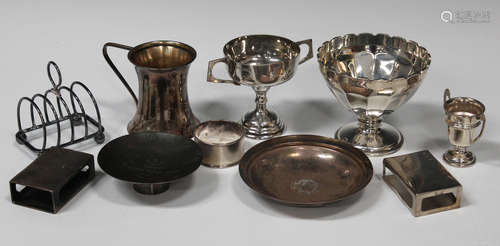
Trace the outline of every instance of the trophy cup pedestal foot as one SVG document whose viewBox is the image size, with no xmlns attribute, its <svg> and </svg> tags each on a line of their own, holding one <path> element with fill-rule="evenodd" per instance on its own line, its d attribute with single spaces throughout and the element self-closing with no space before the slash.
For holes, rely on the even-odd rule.
<svg viewBox="0 0 500 246">
<path fill-rule="evenodd" d="M 472 152 L 468 151 L 464 151 L 453 149 L 455 150 L 450 150 L 446 151 L 443 155 L 443 159 L 450 165 L 456 167 L 469 167 L 475 164 L 476 158 L 474 154 Z"/>
<path fill-rule="evenodd" d="M 361 150 L 366 154 L 370 156 L 381 156 L 391 154 L 397 151 L 402 147 L 404 140 L 403 136 L 399 130 L 392 126 L 386 123 L 379 122 L 376 128 L 372 129 L 365 129 L 360 126 L 360 122 L 352 122 L 338 129 L 335 134 L 335 138 L 343 140 L 350 143 L 355 147 Z"/>
<path fill-rule="evenodd" d="M 242 120 L 242 124 L 245 130 L 245 136 L 249 138 L 262 140 L 271 138 L 282 134 L 285 127 L 283 122 L 279 118 L 276 113 L 267 110 L 263 113 L 259 111 L 256 110 L 246 113 Z"/>
</svg>

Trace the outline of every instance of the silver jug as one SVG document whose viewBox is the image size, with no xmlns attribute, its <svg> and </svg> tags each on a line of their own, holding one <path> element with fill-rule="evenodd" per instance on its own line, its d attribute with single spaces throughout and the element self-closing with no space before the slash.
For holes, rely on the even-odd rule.
<svg viewBox="0 0 500 246">
<path fill-rule="evenodd" d="M 128 125 L 127 129 L 129 133 L 149 131 L 157 131 L 166 132 L 191 138 L 194 130 L 194 129 L 200 122 L 193 114 L 189 103 L 187 89 L 187 77 L 189 68 L 191 63 L 196 57 L 196 53 L 195 49 L 188 45 L 180 42 L 172 41 L 152 41 L 133 47 L 128 46 L 115 43 L 106 43 L 103 48 L 103 54 L 105 59 L 134 99 L 137 105 L 137 110 L 135 115 Z M 113 47 L 128 50 L 128 59 L 134 65 L 138 76 L 139 86 L 139 101 L 127 82 L 108 56 L 107 47 Z"/>
</svg>

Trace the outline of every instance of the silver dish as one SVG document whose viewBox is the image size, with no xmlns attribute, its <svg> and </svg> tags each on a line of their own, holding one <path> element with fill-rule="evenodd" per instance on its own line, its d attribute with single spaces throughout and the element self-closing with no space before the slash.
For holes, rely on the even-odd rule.
<svg viewBox="0 0 500 246">
<path fill-rule="evenodd" d="M 135 191 L 142 194 L 153 195 L 161 193 L 169 189 L 171 183 L 176 181 L 194 172 L 200 166 L 202 158 L 202 153 L 200 148 L 194 141 L 182 136 L 159 132 L 143 132 L 139 133 L 134 133 L 114 139 L 106 144 L 99 152 L 97 160 L 102 170 L 109 175 L 117 179 L 128 183 L 132 183 Z"/>
<path fill-rule="evenodd" d="M 365 154 L 351 145 L 343 141 L 325 137 L 312 135 L 289 135 L 271 139 L 258 144 L 247 151 L 241 159 L 239 167 L 240 175 L 245 183 L 252 189 L 267 198 L 288 205 L 308 207 L 324 206 L 346 198 L 363 189 L 371 180 L 373 173 L 372 164 Z"/>
</svg>

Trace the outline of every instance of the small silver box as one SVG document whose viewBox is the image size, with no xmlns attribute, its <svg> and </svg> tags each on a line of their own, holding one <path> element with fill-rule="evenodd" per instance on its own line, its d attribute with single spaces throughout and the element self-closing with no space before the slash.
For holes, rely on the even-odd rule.
<svg viewBox="0 0 500 246">
<path fill-rule="evenodd" d="M 441 164 L 429 151 L 425 150 L 409 154 L 383 159 L 383 178 L 385 182 L 409 208 L 412 214 L 416 217 L 430 214 L 452 209 L 459 208 L 462 195 L 462 186 Z"/>
</svg>

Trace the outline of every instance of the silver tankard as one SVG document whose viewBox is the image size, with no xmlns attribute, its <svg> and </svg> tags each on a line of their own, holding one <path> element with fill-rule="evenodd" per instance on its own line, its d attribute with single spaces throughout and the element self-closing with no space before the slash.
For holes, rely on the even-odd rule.
<svg viewBox="0 0 500 246">
<path fill-rule="evenodd" d="M 103 54 L 110 67 L 115 73 L 132 96 L 137 105 L 137 110 L 134 117 L 129 123 L 127 129 L 129 133 L 143 132 L 148 131 L 160 131 L 192 138 L 195 127 L 199 124 L 199 120 L 193 115 L 189 102 L 187 88 L 187 78 L 190 65 L 196 57 L 196 53 L 195 49 L 188 45 L 177 41 L 152 41 L 133 47 L 115 43 L 106 43 L 103 48 Z M 139 87 L 139 99 L 136 95 L 110 58 L 107 51 L 108 47 L 118 48 L 128 50 L 128 59 L 135 66 L 138 77 Z"/>
<path fill-rule="evenodd" d="M 449 89 L 444 90 L 444 108 L 446 116 L 445 121 L 448 127 L 448 135 L 450 143 L 456 147 L 454 149 L 446 151 L 443 156 L 443 159 L 449 164 L 456 167 L 467 167 L 473 165 L 476 159 L 475 155 L 466 149 L 477 141 L 482 135 L 484 131 L 486 119 L 484 114 L 485 110 L 485 106 L 478 100 L 468 97 L 457 97 L 451 98 Z M 479 134 L 475 136 L 479 126 L 481 126 Z"/>
</svg>

